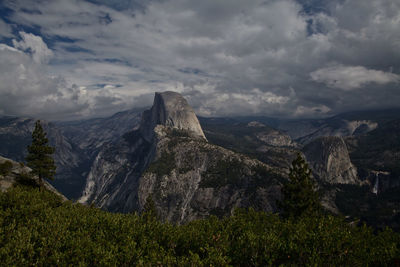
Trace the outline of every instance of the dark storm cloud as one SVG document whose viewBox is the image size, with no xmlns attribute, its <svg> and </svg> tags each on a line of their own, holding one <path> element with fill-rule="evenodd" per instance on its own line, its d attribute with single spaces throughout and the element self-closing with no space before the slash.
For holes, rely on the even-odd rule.
<svg viewBox="0 0 400 267">
<path fill-rule="evenodd" d="M 225 115 L 260 114 L 282 116 L 321 116 L 358 108 L 399 106 L 400 100 L 399 84 L 400 62 L 400 2 L 393 0 L 349 1 L 293 0 L 219 0 L 191 1 L 187 0 L 131 1 L 97 0 L 46 1 L 12 0 L 2 4 L 11 10 L 0 22 L 0 37 L 16 39 L 2 46 L 0 57 L 14 62 L 8 70 L 9 76 L 1 75 L 0 96 L 11 95 L 25 99 L 26 107 L 20 113 L 40 113 L 40 109 L 30 108 L 42 102 L 57 110 L 57 117 L 62 118 L 106 114 L 121 108 L 150 105 L 154 91 L 174 90 L 183 93 L 200 115 Z M 18 112 L 5 105 L 1 105 L 3 113 Z M 21 74 L 28 66 L 30 74 Z M 30 33 L 28 29 L 40 29 Z"/>
</svg>

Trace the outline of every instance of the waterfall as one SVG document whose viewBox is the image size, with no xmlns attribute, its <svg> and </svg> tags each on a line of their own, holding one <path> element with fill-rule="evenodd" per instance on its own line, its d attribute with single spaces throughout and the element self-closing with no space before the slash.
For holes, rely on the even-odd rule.
<svg viewBox="0 0 400 267">
<path fill-rule="evenodd" d="M 375 173 L 376 178 L 374 186 L 372 190 L 372 194 L 373 193 L 377 195 L 378 194 L 379 186 L 379 174 L 377 173 Z"/>
</svg>

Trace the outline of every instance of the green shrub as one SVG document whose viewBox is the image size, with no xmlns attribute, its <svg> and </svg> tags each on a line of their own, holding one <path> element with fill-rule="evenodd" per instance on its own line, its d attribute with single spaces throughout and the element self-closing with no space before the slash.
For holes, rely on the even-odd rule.
<svg viewBox="0 0 400 267">
<path fill-rule="evenodd" d="M 0 164 L 0 175 L 4 176 L 9 175 L 12 169 L 13 165 L 11 161 L 6 160 L 5 162 L 1 163 Z"/>
<path fill-rule="evenodd" d="M 207 169 L 207 170 L 204 174 L 199 186 L 204 188 L 209 187 L 218 188 L 229 184 L 234 185 L 239 185 L 243 176 L 245 165 L 236 159 L 220 159 Z"/>
<path fill-rule="evenodd" d="M 189 134 L 188 130 L 173 128 L 168 132 L 168 136 L 173 137 L 190 137 L 190 132 Z"/>
<path fill-rule="evenodd" d="M 394 265 L 400 259 L 399 246 L 399 234 L 393 232 L 389 229 L 376 233 L 366 226 L 352 227 L 341 219 L 333 216 L 303 217 L 296 220 L 282 220 L 278 215 L 248 210 L 237 210 L 233 216 L 220 219 L 214 216 L 181 225 L 174 225 L 134 214 L 113 214 L 99 209 L 61 201 L 59 197 L 48 191 L 25 186 L 17 186 L 4 193 L 0 193 L 0 263 L 5 266 L 63 266 L 67 265 L 80 266 L 93 265 L 108 266 L 226 266 L 263 266 L 294 265 L 341 266 Z"/>
<path fill-rule="evenodd" d="M 175 164 L 175 154 L 172 152 L 170 153 L 166 151 L 163 151 L 158 159 L 150 164 L 147 169 L 146 172 L 154 173 L 158 176 L 169 175 L 176 165 Z"/>
</svg>

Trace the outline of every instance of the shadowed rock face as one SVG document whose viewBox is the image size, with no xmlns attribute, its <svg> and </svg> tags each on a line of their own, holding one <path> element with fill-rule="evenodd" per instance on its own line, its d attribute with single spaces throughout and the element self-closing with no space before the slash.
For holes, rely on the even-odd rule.
<svg viewBox="0 0 400 267">
<path fill-rule="evenodd" d="M 344 140 L 340 137 L 322 137 L 313 141 L 304 147 L 303 151 L 315 177 L 323 182 L 326 182 L 332 184 L 354 184 L 358 183 L 357 172 L 355 166 L 351 163 L 348 151 Z"/>
<path fill-rule="evenodd" d="M 142 118 L 140 129 L 142 135 L 148 142 L 152 142 L 154 137 L 154 128 L 158 125 L 163 125 L 168 127 L 186 130 L 194 137 L 206 139 L 198 120 L 193 110 L 186 101 L 179 93 L 167 91 L 168 92 L 155 93 L 154 103 L 151 109 L 144 112 Z"/>
</svg>

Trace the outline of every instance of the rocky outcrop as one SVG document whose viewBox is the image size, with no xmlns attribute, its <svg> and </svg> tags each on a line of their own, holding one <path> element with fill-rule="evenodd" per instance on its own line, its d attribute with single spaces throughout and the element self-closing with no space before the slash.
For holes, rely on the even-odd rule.
<svg viewBox="0 0 400 267">
<path fill-rule="evenodd" d="M 16 162 L 10 159 L 0 156 L 0 191 L 3 192 L 7 191 L 10 188 L 18 183 L 24 183 L 29 182 L 37 185 L 39 184 L 39 180 L 37 176 L 27 176 L 32 170 L 28 167 L 23 165 L 22 163 Z M 59 192 L 50 184 L 46 181 L 43 181 L 43 186 L 48 190 L 54 193 L 59 196 L 62 200 L 66 201 L 68 199 Z"/>
<path fill-rule="evenodd" d="M 303 153 L 304 153 L 315 178 L 320 181 L 331 184 L 355 184 L 359 183 L 357 176 L 357 171 L 354 165 L 351 163 L 348 151 L 344 140 L 340 137 L 321 137 L 311 142 L 303 148 Z"/>
<path fill-rule="evenodd" d="M 291 139 L 289 135 L 282 133 L 279 131 L 274 130 L 270 130 L 270 131 L 256 133 L 256 137 L 267 145 L 281 147 L 287 147 L 294 146 L 294 144 Z"/>
<path fill-rule="evenodd" d="M 153 142 L 154 132 L 154 128 L 158 125 L 162 125 L 178 129 L 184 129 L 193 137 L 206 139 L 198 120 L 192 108 L 188 104 L 186 100 L 179 93 L 168 91 L 167 92 L 155 93 L 154 102 L 152 108 L 143 113 L 140 127 L 140 131 L 144 139 L 149 142 Z"/>
</svg>

